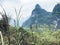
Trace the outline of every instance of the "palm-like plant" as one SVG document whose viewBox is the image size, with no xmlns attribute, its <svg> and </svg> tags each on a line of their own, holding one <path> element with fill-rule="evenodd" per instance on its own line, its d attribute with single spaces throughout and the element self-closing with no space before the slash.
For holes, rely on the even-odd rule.
<svg viewBox="0 0 60 45">
<path fill-rule="evenodd" d="M 16 14 L 16 20 L 14 20 L 14 23 L 17 30 L 17 32 L 19 32 L 19 36 L 18 40 L 17 41 L 18 45 L 22 45 L 19 43 L 21 43 L 21 39 L 19 39 L 23 36 L 20 34 L 20 28 L 19 24 L 22 14 L 21 16 L 22 7 L 23 9 L 22 5 L 19 10 L 18 12 L 16 8 L 14 9 Z M 22 28 L 21 30 L 23 31 Z M 20 38 L 20 36 L 21 36 L 21 37 Z M 18 33 L 17 33 L 17 34 L 18 34 Z"/>
<path fill-rule="evenodd" d="M 1 13 L 0 11 L 0 15 L 2 16 L 2 21 L 1 19 L 2 23 L 0 23 L 0 28 L 3 33 L 4 31 L 4 35 L 5 33 L 8 38 L 9 45 L 10 45 L 10 39 L 9 35 L 10 37 L 9 28 L 9 24 L 7 15 L 5 10 L 2 5 L 0 5 L 2 8 L 4 12 L 5 13 Z"/>
</svg>

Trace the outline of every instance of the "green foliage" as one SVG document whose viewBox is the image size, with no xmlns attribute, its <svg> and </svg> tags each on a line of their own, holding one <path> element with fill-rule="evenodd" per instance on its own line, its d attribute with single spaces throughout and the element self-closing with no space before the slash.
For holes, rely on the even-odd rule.
<svg viewBox="0 0 60 45">
<path fill-rule="evenodd" d="M 17 30 L 17 28 L 16 27 L 13 27 L 11 26 L 9 27 L 10 30 L 9 31 L 10 32 L 10 43 L 11 43 L 11 45 L 60 45 L 60 29 L 57 29 L 57 31 L 54 32 L 50 30 L 49 30 L 49 28 L 45 28 L 45 30 L 40 32 L 39 34 L 40 28 L 37 30 L 38 32 L 37 32 L 33 30 L 33 32 L 31 31 L 31 29 L 28 29 L 28 28 L 23 28 L 21 27 Z M 8 45 L 8 40 L 7 40 L 7 37 L 3 33 L 5 45 Z M 44 29 L 42 28 L 42 29 Z M 33 28 L 34 29 L 34 28 Z M 39 30 L 39 31 L 38 30 Z M 1 43 L 0 44 L 1 44 Z"/>
</svg>

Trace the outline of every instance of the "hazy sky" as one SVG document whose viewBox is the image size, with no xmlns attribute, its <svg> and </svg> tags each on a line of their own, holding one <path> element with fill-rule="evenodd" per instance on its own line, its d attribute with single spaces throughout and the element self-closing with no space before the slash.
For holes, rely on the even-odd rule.
<svg viewBox="0 0 60 45">
<path fill-rule="evenodd" d="M 31 12 L 34 8 L 37 3 L 44 9 L 47 11 L 52 12 L 52 11 L 54 7 L 57 3 L 60 3 L 60 0 L 0 0 L 0 4 L 3 6 L 7 13 L 8 14 L 10 14 L 14 20 L 16 16 L 15 15 L 14 7 L 15 8 L 17 9 L 17 12 L 22 5 L 23 7 L 21 13 L 22 17 L 21 18 L 21 23 L 20 21 L 21 25 L 23 21 L 24 22 L 27 18 L 28 19 L 31 14 Z M 0 6 L 0 12 L 2 10 Z"/>
</svg>

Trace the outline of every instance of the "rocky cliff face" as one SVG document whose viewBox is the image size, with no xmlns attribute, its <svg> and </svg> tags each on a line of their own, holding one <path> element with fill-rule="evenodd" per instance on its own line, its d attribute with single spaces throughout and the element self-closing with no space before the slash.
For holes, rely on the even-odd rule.
<svg viewBox="0 0 60 45">
<path fill-rule="evenodd" d="M 60 4 L 57 4 L 54 8 L 52 14 L 53 18 L 56 20 L 57 24 L 57 28 L 60 28 Z"/>
</svg>

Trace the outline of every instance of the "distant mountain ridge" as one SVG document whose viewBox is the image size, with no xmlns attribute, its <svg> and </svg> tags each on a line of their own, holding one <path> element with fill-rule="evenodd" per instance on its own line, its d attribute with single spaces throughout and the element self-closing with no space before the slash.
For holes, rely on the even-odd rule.
<svg viewBox="0 0 60 45">
<path fill-rule="evenodd" d="M 53 12 L 48 12 L 45 10 L 41 8 L 39 4 L 36 4 L 35 9 L 34 8 L 31 15 L 31 17 L 23 23 L 23 25 L 24 27 L 29 27 L 31 25 L 35 24 L 37 22 L 39 25 L 43 25 L 43 24 L 50 25 L 50 24 L 53 24 L 53 21 L 56 20 L 55 13 L 54 12 L 55 12 L 55 10 L 58 10 L 60 12 L 60 8 L 59 8 L 60 4 L 57 4 L 54 8 L 53 10 Z M 59 5 L 59 6 L 56 6 Z M 57 7 L 58 7 L 58 8 Z M 60 15 L 60 14 L 59 15 Z"/>
</svg>

